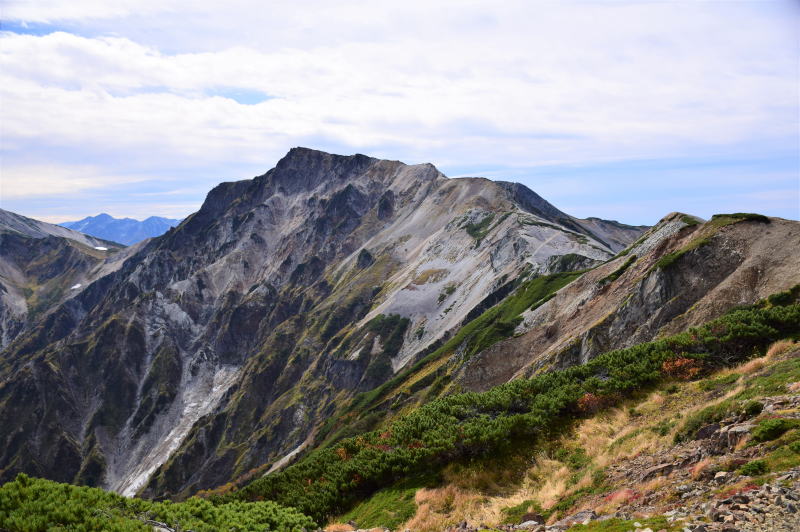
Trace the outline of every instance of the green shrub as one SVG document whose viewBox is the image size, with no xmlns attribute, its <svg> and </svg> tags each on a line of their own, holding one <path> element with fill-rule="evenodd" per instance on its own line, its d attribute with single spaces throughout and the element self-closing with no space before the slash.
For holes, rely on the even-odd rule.
<svg viewBox="0 0 800 532">
<path fill-rule="evenodd" d="M 793 452 L 800 454 L 800 440 L 796 440 L 788 445 L 788 448 Z"/>
<path fill-rule="evenodd" d="M 527 500 L 517 505 L 502 509 L 503 519 L 504 523 L 518 523 L 522 521 L 523 516 L 531 512 L 540 514 L 541 515 L 545 513 L 537 501 L 531 500 Z"/>
<path fill-rule="evenodd" d="M 271 530 L 290 531 L 314 527 L 315 522 L 291 508 L 283 507 L 271 501 L 259 502 L 232 501 L 224 504 L 215 505 L 205 499 L 193 498 L 181 503 L 155 502 L 135 498 L 129 499 L 97 488 L 81 487 L 28 477 L 21 473 L 15 480 L 0 486 L 0 529 L 27 532 L 53 530 L 130 532 L 135 531 L 149 532 L 154 528 L 143 521 L 143 516 L 170 525 L 173 529 L 215 532 L 220 530 L 255 531 Z"/>
<path fill-rule="evenodd" d="M 750 476 L 758 476 L 767 473 L 769 469 L 767 462 L 763 460 L 754 460 L 744 465 L 739 469 L 739 473 L 743 475 Z"/>
<path fill-rule="evenodd" d="M 477 222 L 466 224 L 464 228 L 468 234 L 476 240 L 476 247 L 479 246 L 483 238 L 488 234 L 490 227 L 495 215 L 493 213 L 487 215 Z"/>
<path fill-rule="evenodd" d="M 742 410 L 745 415 L 749 418 L 754 417 L 758 415 L 762 412 L 763 408 L 762 402 L 750 400 L 744 405 Z"/>
<path fill-rule="evenodd" d="M 740 221 L 753 221 L 767 224 L 771 222 L 768 217 L 760 214 L 752 213 L 734 213 L 730 214 L 717 214 L 713 215 L 711 221 L 727 225 Z"/>
<path fill-rule="evenodd" d="M 762 421 L 753 429 L 752 433 L 753 441 L 760 442 L 770 441 L 778 438 L 789 430 L 800 425 L 800 421 L 792 419 L 780 418 L 768 419 Z"/>
<path fill-rule="evenodd" d="M 680 215 L 680 220 L 688 226 L 694 226 L 699 224 L 700 223 L 698 220 L 691 216 L 684 214 Z"/>
<path fill-rule="evenodd" d="M 777 306 L 785 306 L 797 302 L 800 297 L 800 285 L 798 285 L 789 290 L 776 293 L 768 296 L 767 300 L 769 304 Z"/>
<path fill-rule="evenodd" d="M 675 443 L 679 443 L 693 439 L 699 429 L 706 425 L 718 422 L 725 418 L 732 411 L 734 406 L 732 401 L 728 400 L 718 404 L 710 406 L 696 413 L 689 416 L 675 435 L 674 438 Z"/>
<path fill-rule="evenodd" d="M 672 429 L 677 422 L 668 420 L 663 420 L 654 426 L 649 428 L 650 430 L 660 436 L 666 436 Z"/>
<path fill-rule="evenodd" d="M 555 459 L 564 463 L 572 470 L 575 471 L 583 468 L 592 462 L 584 449 L 580 447 L 571 449 L 569 448 L 560 448 L 554 455 Z"/>
</svg>

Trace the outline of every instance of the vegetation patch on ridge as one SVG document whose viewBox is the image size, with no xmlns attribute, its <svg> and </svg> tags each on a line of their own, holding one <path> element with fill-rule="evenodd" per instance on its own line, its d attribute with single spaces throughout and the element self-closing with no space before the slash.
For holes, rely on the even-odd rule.
<svg viewBox="0 0 800 532">
<path fill-rule="evenodd" d="M 621 276 L 637 259 L 637 255 L 632 255 L 618 268 L 613 272 L 599 281 L 598 280 L 598 284 L 602 286 L 613 282 Z"/>
</svg>

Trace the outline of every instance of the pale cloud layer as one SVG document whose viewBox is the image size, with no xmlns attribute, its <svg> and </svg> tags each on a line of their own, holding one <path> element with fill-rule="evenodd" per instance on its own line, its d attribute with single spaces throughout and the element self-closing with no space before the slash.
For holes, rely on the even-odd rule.
<svg viewBox="0 0 800 532">
<path fill-rule="evenodd" d="M 2 106 L 2 204 L 26 214 L 50 219 L 58 212 L 91 214 L 116 207 L 115 215 L 187 215 L 215 182 L 251 177 L 269 168 L 292 146 L 301 145 L 343 153 L 359 152 L 410 162 L 432 162 L 446 172 L 519 180 L 575 214 L 610 216 L 634 223 L 652 223 L 669 210 L 686 209 L 704 215 L 740 205 L 776 215 L 798 218 L 798 13 L 793 2 L 460 2 L 270 2 L 265 4 L 201 2 L 5 2 L 3 18 L 14 23 L 0 37 L 0 102 Z M 685 161 L 691 169 L 660 169 L 665 161 Z M 615 165 L 635 165 L 639 174 L 614 173 Z M 79 207 L 80 195 L 97 194 L 93 204 Z"/>
</svg>

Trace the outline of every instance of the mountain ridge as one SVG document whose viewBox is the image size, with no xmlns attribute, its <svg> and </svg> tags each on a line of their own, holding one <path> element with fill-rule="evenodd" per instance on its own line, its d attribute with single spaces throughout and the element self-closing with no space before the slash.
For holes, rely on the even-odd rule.
<svg viewBox="0 0 800 532">
<path fill-rule="evenodd" d="M 0 405 L 25 404 L 23 413 L 0 406 L 0 422 L 16 429 L 4 438 L 0 477 L 6 480 L 20 470 L 68 481 L 104 486 L 129 495 L 182 497 L 261 470 L 300 449 L 328 444 L 345 434 L 370 429 L 441 394 L 507 380 L 537 363 L 542 352 L 513 348 L 542 330 L 551 336 L 545 345 L 589 345 L 602 329 L 583 329 L 584 338 L 537 322 L 537 316 L 589 316 L 604 309 L 640 327 L 659 312 L 666 318 L 658 327 L 642 327 L 641 339 L 650 339 L 681 310 L 669 301 L 697 302 L 684 294 L 710 289 L 708 283 L 675 283 L 673 277 L 690 265 L 714 280 L 727 278 L 747 256 L 759 279 L 773 279 L 744 294 L 745 302 L 794 279 L 784 263 L 794 248 L 788 245 L 774 260 L 750 252 L 752 242 L 767 233 L 762 250 L 793 239 L 796 222 L 729 217 L 706 222 L 686 215 L 672 214 L 643 236 L 643 228 L 590 218 L 582 220 L 565 214 L 523 186 L 475 178 L 447 178 L 431 165 L 411 165 L 359 155 L 341 156 L 296 147 L 270 170 L 254 179 L 222 183 L 211 189 L 202 207 L 174 229 L 125 251 L 125 261 L 49 313 L 5 350 L 0 361 Z M 551 365 L 579 363 L 598 351 L 582 348 L 576 352 L 555 350 Z M 646 309 L 625 310 L 624 300 L 637 292 L 659 294 Z M 710 242 L 689 249 L 696 231 Z M 671 255 L 674 267 L 651 269 Z M 609 299 L 606 292 L 618 290 L 622 296 Z"/>
<path fill-rule="evenodd" d="M 132 245 L 148 238 L 159 236 L 173 227 L 178 225 L 181 220 L 152 216 L 140 221 L 132 218 L 115 218 L 105 212 L 94 216 L 89 216 L 77 221 L 62 222 L 57 225 L 100 238 L 117 242 L 126 245 Z"/>
<path fill-rule="evenodd" d="M 94 280 L 104 275 L 119 265 L 126 252 L 120 244 L 90 236 L 70 229 L 32 219 L 0 209 L 0 349 L 5 348 L 20 334 L 34 323 L 35 319 L 76 294 Z"/>
<path fill-rule="evenodd" d="M 508 188 L 487 180 L 447 179 L 431 165 L 410 165 L 360 156 L 338 156 L 301 148 L 293 149 L 271 170 L 251 180 L 223 183 L 212 189 L 200 210 L 163 236 L 142 243 L 117 270 L 87 287 L 8 349 L 16 363 L 4 369 L 4 382 L 13 374 L 23 382 L 44 377 L 19 372 L 21 361 L 43 360 L 44 352 L 57 353 L 49 386 L 79 397 L 98 370 L 106 376 L 95 400 L 73 403 L 69 410 L 46 399 L 45 411 L 63 412 L 46 439 L 32 425 L 19 432 L 44 445 L 24 450 L 9 440 L 0 462 L 5 477 L 14 471 L 5 468 L 16 455 L 15 463 L 39 464 L 31 471 L 47 474 L 57 461 L 65 478 L 115 487 L 124 492 L 132 487 L 132 465 L 143 461 L 175 425 L 183 427 L 174 437 L 180 448 L 164 451 L 150 467 L 166 467 L 192 456 L 208 462 L 195 468 L 202 488 L 212 485 L 233 468 L 252 468 L 282 449 L 290 450 L 309 436 L 302 419 L 321 420 L 347 390 L 369 389 L 408 363 L 421 350 L 458 324 L 503 278 L 516 277 L 523 268 L 551 271 L 551 256 L 575 251 L 591 263 L 611 257 L 615 251 L 588 234 L 576 219 L 565 219 L 574 229 L 532 213 L 510 201 Z M 354 350 L 342 360 L 330 352 L 348 336 L 361 336 L 371 307 L 377 303 L 385 314 L 406 313 L 409 321 L 400 334 L 399 351 Z M 220 431 L 199 448 L 197 437 L 213 419 L 228 419 L 227 439 L 254 443 L 213 450 L 222 443 Z M 201 389 L 212 390 L 216 381 L 230 383 L 211 403 L 192 408 L 193 398 Z M 88 347 L 100 365 L 66 378 Z M 307 400 L 293 406 L 291 396 L 307 394 Z M 8 424 L 19 418 L 7 411 L 2 417 Z M 18 386 L 7 384 L 2 392 L 6 396 Z M 258 402 L 262 420 L 251 417 Z M 629 228 L 630 241 L 641 231 Z M 28 398 L 34 409 L 42 399 Z M 283 428 L 266 430 L 277 421 Z"/>
</svg>

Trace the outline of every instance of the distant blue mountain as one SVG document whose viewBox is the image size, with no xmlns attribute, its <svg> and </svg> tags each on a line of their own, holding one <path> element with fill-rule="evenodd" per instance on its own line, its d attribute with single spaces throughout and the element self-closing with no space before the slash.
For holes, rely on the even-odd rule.
<svg viewBox="0 0 800 532">
<path fill-rule="evenodd" d="M 97 237 L 127 245 L 131 245 L 144 239 L 162 235 L 172 227 L 177 226 L 181 220 L 152 216 L 142 221 L 129 218 L 117 219 L 107 214 L 103 213 L 96 216 L 91 216 L 78 221 L 64 222 L 58 225 Z"/>
</svg>

